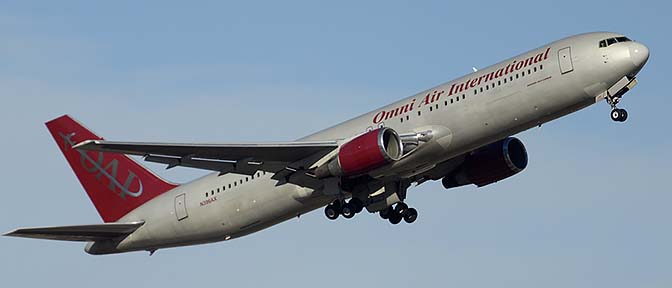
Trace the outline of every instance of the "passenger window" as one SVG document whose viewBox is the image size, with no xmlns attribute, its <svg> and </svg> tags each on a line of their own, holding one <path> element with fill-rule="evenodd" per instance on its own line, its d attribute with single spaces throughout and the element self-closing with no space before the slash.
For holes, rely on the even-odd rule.
<svg viewBox="0 0 672 288">
<path fill-rule="evenodd" d="M 524 77 L 525 75 L 525 71 L 522 71 L 521 73 L 521 77 Z"/>
<path fill-rule="evenodd" d="M 487 92 L 488 89 L 489 91 L 489 85 L 487 85 L 485 87 Z"/>
<path fill-rule="evenodd" d="M 501 80 L 498 80 L 497 85 L 500 86 L 501 84 Z"/>
<path fill-rule="evenodd" d="M 505 79 L 503 80 L 506 85 L 507 82 L 507 78 L 503 78 Z"/>
<path fill-rule="evenodd" d="M 513 76 L 510 76 L 510 79 L 508 80 L 513 81 Z"/>
<path fill-rule="evenodd" d="M 475 96 L 477 94 L 477 90 L 475 88 L 474 93 Z"/>
<path fill-rule="evenodd" d="M 516 74 L 516 79 L 520 78 L 519 77 L 519 74 Z"/>
<path fill-rule="evenodd" d="M 421 111 L 418 111 L 417 115 L 418 113 L 418 116 L 421 116 Z"/>
<path fill-rule="evenodd" d="M 454 99 L 451 98 L 450 101 L 451 105 L 452 104 Z"/>
<path fill-rule="evenodd" d="M 537 67 L 534 67 L 533 70 L 535 72 L 537 72 Z"/>
<path fill-rule="evenodd" d="M 539 69 L 542 70 L 543 68 L 543 64 L 540 64 Z"/>
<path fill-rule="evenodd" d="M 463 93 L 462 98 L 463 99 L 465 99 L 465 95 Z"/>
<path fill-rule="evenodd" d="M 480 87 L 480 92 L 483 92 L 483 87 Z M 459 99 L 459 98 L 458 97 L 458 99 Z"/>
<path fill-rule="evenodd" d="M 220 191 L 220 188 L 217 188 L 217 193 L 221 192 Z"/>
<path fill-rule="evenodd" d="M 431 105 L 429 108 L 430 113 L 432 110 L 433 112 L 433 108 Z"/>
</svg>

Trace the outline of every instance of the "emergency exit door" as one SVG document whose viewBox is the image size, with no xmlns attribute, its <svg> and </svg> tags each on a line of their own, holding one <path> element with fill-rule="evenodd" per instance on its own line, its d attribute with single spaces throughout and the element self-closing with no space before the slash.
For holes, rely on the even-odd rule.
<svg viewBox="0 0 672 288">
<path fill-rule="evenodd" d="M 188 217 L 187 211 L 186 208 L 186 199 L 185 194 L 181 194 L 175 197 L 175 214 L 176 216 L 178 221 L 182 220 Z"/>
<path fill-rule="evenodd" d="M 569 73 L 569 72 L 573 71 L 573 66 L 571 54 L 571 49 L 570 47 L 566 47 L 559 50 L 558 55 L 559 63 L 561 74 Z"/>
</svg>

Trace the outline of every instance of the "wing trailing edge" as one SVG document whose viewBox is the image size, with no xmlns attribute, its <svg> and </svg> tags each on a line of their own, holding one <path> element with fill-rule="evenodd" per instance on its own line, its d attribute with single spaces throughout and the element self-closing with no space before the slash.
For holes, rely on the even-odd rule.
<svg viewBox="0 0 672 288">
<path fill-rule="evenodd" d="M 272 173 L 285 172 L 291 174 L 297 171 L 299 167 L 308 167 L 323 157 L 339 147 L 337 140 L 327 141 L 277 142 L 273 143 L 223 144 L 158 143 L 144 142 L 120 142 L 100 140 L 87 140 L 74 145 L 74 149 L 84 151 L 98 151 L 143 156 L 145 161 L 166 164 L 168 169 L 178 166 L 208 170 L 220 172 L 220 174 L 233 173 L 251 175 L 259 170 Z"/>
<path fill-rule="evenodd" d="M 29 238 L 53 240 L 72 241 L 92 241 L 109 240 L 129 235 L 145 223 L 141 220 L 140 222 L 122 223 L 112 223 L 85 225 L 65 226 L 40 227 L 24 228 L 19 228 L 3 235 L 7 236 Z"/>
<path fill-rule="evenodd" d="M 279 142 L 269 143 L 225 144 L 208 144 L 174 143 L 128 142 L 123 142 L 99 140 L 87 140 L 77 144 L 72 148 L 80 150 L 100 151 L 142 156 L 153 155 L 161 156 L 184 157 L 211 159 L 233 161 L 247 159 L 254 161 L 294 162 L 317 153 L 330 151 L 338 146 L 336 141 Z"/>
</svg>

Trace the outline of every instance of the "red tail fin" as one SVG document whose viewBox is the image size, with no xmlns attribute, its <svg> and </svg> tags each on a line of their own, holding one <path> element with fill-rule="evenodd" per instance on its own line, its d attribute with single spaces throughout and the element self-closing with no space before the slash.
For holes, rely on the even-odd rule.
<svg viewBox="0 0 672 288">
<path fill-rule="evenodd" d="M 98 140 L 102 139 L 67 115 L 65 115 L 45 123 L 47 127 L 101 216 L 105 222 L 114 222 L 135 208 L 176 186 L 163 180 L 127 156 L 122 154 L 73 150 L 72 146 L 84 140 Z"/>
</svg>

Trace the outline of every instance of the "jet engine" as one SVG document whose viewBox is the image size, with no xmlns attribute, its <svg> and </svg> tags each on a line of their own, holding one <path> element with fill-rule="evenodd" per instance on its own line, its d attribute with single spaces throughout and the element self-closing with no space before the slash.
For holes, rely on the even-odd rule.
<svg viewBox="0 0 672 288">
<path fill-rule="evenodd" d="M 462 165 L 457 171 L 445 176 L 442 180 L 442 184 L 446 189 L 469 184 L 474 184 L 480 187 L 505 179 L 514 175 L 526 168 L 528 161 L 527 152 L 522 142 L 518 138 L 509 137 L 478 149 L 469 154 Z"/>
<path fill-rule="evenodd" d="M 337 156 L 329 162 L 318 167 L 315 171 L 316 178 L 324 178 L 332 176 L 350 176 L 365 173 L 390 163 L 397 160 L 402 156 L 403 150 L 401 138 L 392 128 L 383 127 L 378 129 L 367 132 L 354 138 L 340 147 Z"/>
</svg>

